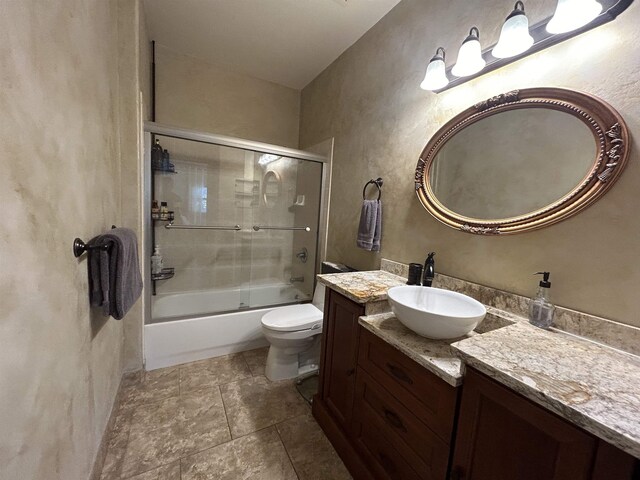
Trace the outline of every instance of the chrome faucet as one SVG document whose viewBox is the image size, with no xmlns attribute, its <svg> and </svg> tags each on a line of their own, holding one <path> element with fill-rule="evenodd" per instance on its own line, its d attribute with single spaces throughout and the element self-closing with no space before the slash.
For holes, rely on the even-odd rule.
<svg viewBox="0 0 640 480">
<path fill-rule="evenodd" d="M 301 276 L 297 277 L 291 277 L 289 281 L 293 284 L 294 283 L 303 283 L 304 281 L 304 276 Z"/>
<path fill-rule="evenodd" d="M 424 266 L 423 279 L 422 285 L 427 287 L 431 287 L 433 280 L 435 276 L 435 262 L 434 260 L 435 252 L 429 252 Z"/>
</svg>

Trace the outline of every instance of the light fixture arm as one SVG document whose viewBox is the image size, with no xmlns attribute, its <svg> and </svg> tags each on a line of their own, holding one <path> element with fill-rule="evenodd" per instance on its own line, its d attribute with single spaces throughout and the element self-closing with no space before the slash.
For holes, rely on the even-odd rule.
<svg viewBox="0 0 640 480">
<path fill-rule="evenodd" d="M 613 20 L 628 8 L 635 0 L 599 0 L 603 7 L 603 11 L 587 25 L 566 33 L 554 34 L 547 32 L 546 27 L 552 17 L 551 16 L 532 26 L 529 31 L 534 40 L 533 44 L 527 51 L 509 58 L 495 58 L 491 53 L 495 45 L 490 46 L 482 51 L 482 56 L 486 62 L 486 66 L 480 71 L 469 76 L 457 77 L 451 73 L 453 66 L 447 67 L 446 73 L 450 80 L 446 86 L 433 92 L 438 93 L 449 89 L 514 62 L 529 55 L 576 36 Z M 473 27 L 465 41 L 469 40 L 475 28 L 477 33 L 477 28 Z M 516 10 L 520 6 L 524 9 L 522 2 L 518 1 L 515 5 Z"/>
</svg>

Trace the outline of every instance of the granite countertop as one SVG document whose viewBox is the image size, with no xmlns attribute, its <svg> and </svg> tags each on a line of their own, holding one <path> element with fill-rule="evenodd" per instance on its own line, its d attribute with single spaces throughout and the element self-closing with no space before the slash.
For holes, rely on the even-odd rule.
<svg viewBox="0 0 640 480">
<path fill-rule="evenodd" d="M 399 350 L 425 368 L 436 375 L 449 384 L 455 387 L 462 384 L 462 362 L 450 345 L 461 339 L 447 340 L 431 340 L 418 335 L 399 322 L 393 313 L 383 313 L 375 315 L 360 317 L 359 322 L 363 327 Z M 476 334 L 472 332 L 470 336 Z"/>
<path fill-rule="evenodd" d="M 395 286 L 406 285 L 406 279 L 382 270 L 365 271 L 316 275 L 318 280 L 325 285 L 352 300 L 355 302 L 363 304 L 371 302 L 386 300 L 388 289 Z"/>
<path fill-rule="evenodd" d="M 465 364 L 471 366 L 524 396 L 634 456 L 640 458 L 640 358 L 569 334 L 542 330 L 525 323 L 516 323 L 510 326 L 462 340 L 452 344 L 451 348 L 461 357 Z"/>
</svg>

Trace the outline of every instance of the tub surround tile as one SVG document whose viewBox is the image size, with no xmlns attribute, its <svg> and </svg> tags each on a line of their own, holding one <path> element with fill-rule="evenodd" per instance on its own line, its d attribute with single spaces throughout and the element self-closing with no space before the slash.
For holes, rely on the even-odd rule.
<svg viewBox="0 0 640 480">
<path fill-rule="evenodd" d="M 236 438 L 308 412 L 308 406 L 296 390 L 293 382 L 289 381 L 270 382 L 266 377 L 254 377 L 221 386 L 221 391 L 231 431 L 232 437 Z"/>
<path fill-rule="evenodd" d="M 185 458 L 181 460 L 182 480 L 233 480 L 240 479 L 271 480 L 275 479 L 284 480 L 296 480 L 297 476 L 277 432 L 273 426 L 245 436 Z"/>
<path fill-rule="evenodd" d="M 317 276 L 318 280 L 326 286 L 338 292 L 357 303 L 365 304 L 369 302 L 377 302 L 387 300 L 387 290 L 393 286 L 406 285 L 406 279 L 381 270 L 375 271 L 351 272 L 346 273 L 322 274 Z"/>
<path fill-rule="evenodd" d="M 560 332 L 546 331 L 522 322 L 454 343 L 452 347 L 466 363 L 537 403 L 634 456 L 640 458 L 640 358 Z"/>
<path fill-rule="evenodd" d="M 299 480 L 351 480 L 351 476 L 340 460 L 333 447 L 309 412 L 276 425 L 277 430 L 297 473 Z"/>
<path fill-rule="evenodd" d="M 247 378 L 252 376 L 251 371 L 242 353 L 238 353 L 190 363 L 179 366 L 180 387 L 180 391 L 198 390 L 204 387 L 212 387 L 236 381 L 243 378 Z"/>
<path fill-rule="evenodd" d="M 241 352 L 253 376 L 264 376 L 265 372 L 266 363 L 269 347 L 262 348 Z"/>
</svg>

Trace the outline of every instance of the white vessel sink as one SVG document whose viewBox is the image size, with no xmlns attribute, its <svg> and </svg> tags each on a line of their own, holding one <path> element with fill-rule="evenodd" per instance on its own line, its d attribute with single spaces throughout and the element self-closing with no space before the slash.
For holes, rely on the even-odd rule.
<svg viewBox="0 0 640 480">
<path fill-rule="evenodd" d="M 447 339 L 460 337 L 469 333 L 483 320 L 486 314 L 486 307 L 479 302 L 463 294 L 455 292 L 431 287 L 413 286 L 397 286 L 388 290 L 388 298 L 394 313 L 400 322 L 408 328 L 421 336 L 434 339 Z"/>
</svg>

